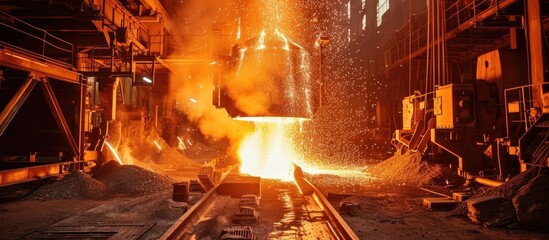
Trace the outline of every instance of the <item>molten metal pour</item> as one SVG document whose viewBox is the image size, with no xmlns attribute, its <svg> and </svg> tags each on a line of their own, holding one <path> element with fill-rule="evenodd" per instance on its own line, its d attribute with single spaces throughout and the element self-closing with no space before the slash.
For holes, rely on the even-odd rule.
<svg viewBox="0 0 549 240">
<path fill-rule="evenodd" d="M 263 30 L 258 36 L 243 42 L 236 46 L 237 59 L 233 65 L 234 75 L 230 81 L 221 82 L 218 97 L 214 103 L 219 107 L 225 108 L 231 117 L 236 120 L 253 122 L 256 130 L 249 135 L 240 143 L 238 154 L 241 161 L 241 172 L 260 177 L 284 180 L 293 180 L 293 163 L 300 165 L 305 162 L 293 141 L 292 129 L 296 129 L 296 124 L 300 124 L 311 119 L 319 107 L 320 102 L 319 81 L 312 81 L 309 58 L 309 54 L 305 49 L 288 38 L 277 29 L 267 31 Z"/>
<path fill-rule="evenodd" d="M 293 163 L 298 162 L 302 162 L 302 157 L 294 147 L 289 130 L 293 124 L 299 123 L 299 120 L 289 122 L 290 119 L 284 119 L 284 121 L 278 122 L 255 122 L 256 131 L 245 139 L 241 144 L 238 153 L 242 163 L 239 171 L 255 176 L 259 176 L 265 178 L 279 179 L 288 181 L 293 180 Z"/>
</svg>

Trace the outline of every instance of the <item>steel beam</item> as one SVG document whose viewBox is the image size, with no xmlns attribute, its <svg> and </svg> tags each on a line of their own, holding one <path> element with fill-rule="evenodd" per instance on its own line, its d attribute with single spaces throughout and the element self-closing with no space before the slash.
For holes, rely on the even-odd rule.
<svg viewBox="0 0 549 240">
<path fill-rule="evenodd" d="M 170 32 L 174 33 L 178 33 L 180 30 L 179 26 L 174 22 L 170 15 L 163 6 L 163 4 L 158 0 L 144 0 L 140 3 L 149 7 L 155 12 L 156 12 L 161 15 L 158 20 L 163 22 L 164 28 L 165 28 Z M 140 22 L 144 22 L 146 21 L 142 21 Z M 140 19 L 139 16 L 138 19 Z"/>
<path fill-rule="evenodd" d="M 47 77 L 43 76 L 39 76 L 40 84 L 45 96 L 47 102 L 51 110 L 56 122 L 58 126 L 62 132 L 65 139 L 70 146 L 71 152 L 76 159 L 80 158 L 80 154 L 78 145 L 70 130 L 70 128 L 62 112 L 62 110 Z"/>
<path fill-rule="evenodd" d="M 0 187 L 22 183 L 31 181 L 36 180 L 47 177 L 52 177 L 68 173 L 63 166 L 70 164 L 67 162 L 62 162 L 60 163 L 49 164 L 43 165 L 37 165 L 28 167 L 24 167 L 16 168 L 5 170 L 0 171 Z"/>
<path fill-rule="evenodd" d="M 4 108 L 0 115 L 0 135 L 1 137 L 9 124 L 28 97 L 36 84 L 36 82 L 31 74 L 25 81 L 12 98 Z"/>
<path fill-rule="evenodd" d="M 139 39 L 142 34 L 148 35 L 148 28 L 142 23 L 134 16 L 117 0 L 103 0 L 101 5 L 102 17 L 103 15 L 102 22 L 103 27 L 107 27 L 114 31 L 120 28 L 126 28 L 127 30 L 128 44 L 133 43 L 138 49 L 143 50 L 147 49 L 140 43 Z"/>
<path fill-rule="evenodd" d="M 23 71 L 32 72 L 47 76 L 48 77 L 52 77 L 59 80 L 76 84 L 80 84 L 81 75 L 64 67 L 61 67 L 53 63 L 47 62 L 49 61 L 42 62 L 25 53 L 13 51 L 6 49 L 0 49 L 0 65 Z"/>
<path fill-rule="evenodd" d="M 521 18 L 520 20 L 509 21 L 505 21 L 497 20 L 478 22 L 475 28 L 502 28 L 506 29 L 513 28 L 521 28 L 523 27 Z"/>
<path fill-rule="evenodd" d="M 527 8 L 527 26 L 529 59 L 530 71 L 530 78 L 532 86 L 533 103 L 534 107 L 542 108 L 543 112 L 548 112 L 545 101 L 543 103 L 543 93 L 542 84 L 544 83 L 543 44 L 543 39 L 540 12 L 540 0 L 532 0 L 526 2 Z"/>
</svg>

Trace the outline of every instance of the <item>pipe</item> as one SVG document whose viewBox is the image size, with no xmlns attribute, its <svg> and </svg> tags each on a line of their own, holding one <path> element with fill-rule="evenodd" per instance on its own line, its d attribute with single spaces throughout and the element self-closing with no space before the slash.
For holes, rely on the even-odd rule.
<svg viewBox="0 0 549 240">
<path fill-rule="evenodd" d="M 475 177 L 474 180 L 478 183 L 486 186 L 493 187 L 498 187 L 502 185 L 504 183 L 502 182 L 486 178 L 480 177 Z"/>
</svg>

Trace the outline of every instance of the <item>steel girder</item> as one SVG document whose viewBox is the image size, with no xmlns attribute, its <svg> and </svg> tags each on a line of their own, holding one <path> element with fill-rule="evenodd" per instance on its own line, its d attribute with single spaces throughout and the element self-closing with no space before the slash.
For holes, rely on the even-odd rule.
<svg viewBox="0 0 549 240">
<path fill-rule="evenodd" d="M 11 121 L 23 104 L 33 89 L 36 84 L 36 82 L 32 75 L 29 75 L 25 81 L 12 98 L 9 103 L 5 106 L 3 110 L 0 114 L 0 136 L 2 135 Z"/>
</svg>

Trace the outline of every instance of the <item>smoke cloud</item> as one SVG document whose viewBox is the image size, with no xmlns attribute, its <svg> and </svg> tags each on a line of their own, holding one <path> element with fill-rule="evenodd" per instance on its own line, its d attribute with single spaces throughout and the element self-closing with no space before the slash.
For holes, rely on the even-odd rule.
<svg viewBox="0 0 549 240">
<path fill-rule="evenodd" d="M 230 118 L 224 109 L 216 109 L 212 102 L 213 85 L 212 77 L 209 70 L 213 67 L 209 65 L 175 65 L 170 76 L 171 92 L 175 99 L 179 110 L 183 111 L 192 122 L 196 123 L 203 134 L 214 140 L 218 140 L 226 137 L 231 140 L 235 140 L 240 138 L 247 132 L 251 130 L 252 126 L 244 122 L 234 121 Z"/>
</svg>

